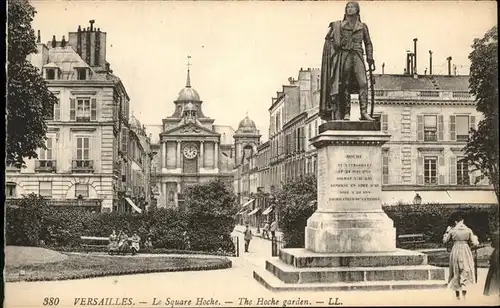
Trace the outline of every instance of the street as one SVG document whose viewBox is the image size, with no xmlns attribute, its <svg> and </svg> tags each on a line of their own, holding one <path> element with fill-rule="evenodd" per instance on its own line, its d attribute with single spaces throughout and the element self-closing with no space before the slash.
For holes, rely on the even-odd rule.
<svg viewBox="0 0 500 308">
<path fill-rule="evenodd" d="M 6 307 L 30 307 L 41 306 L 44 298 L 57 297 L 61 300 L 58 307 L 74 307 L 75 301 L 82 303 L 77 297 L 88 298 L 132 298 L 137 307 L 149 307 L 161 301 L 162 305 L 173 300 L 192 300 L 191 305 L 195 305 L 197 300 L 203 298 L 206 304 L 225 306 L 254 306 L 265 303 L 274 306 L 283 306 L 285 300 L 289 300 L 288 305 L 324 306 L 329 304 L 341 303 L 346 306 L 409 305 L 474 305 L 478 304 L 487 305 L 498 304 L 498 298 L 491 298 L 481 295 L 487 270 L 479 269 L 479 283 L 470 288 L 467 300 L 456 301 L 452 290 L 379 291 L 339 292 L 332 294 L 328 292 L 284 292 L 274 293 L 261 286 L 253 277 L 253 269 L 264 268 L 265 260 L 271 257 L 271 242 L 255 236 L 250 245 L 249 253 L 245 253 L 243 247 L 243 234 L 236 231 L 232 234 L 240 237 L 240 257 L 231 258 L 234 266 L 230 269 L 206 271 L 160 273 L 121 276 L 69 281 L 6 283 Z M 219 304 L 212 304 L 217 300 Z"/>
</svg>

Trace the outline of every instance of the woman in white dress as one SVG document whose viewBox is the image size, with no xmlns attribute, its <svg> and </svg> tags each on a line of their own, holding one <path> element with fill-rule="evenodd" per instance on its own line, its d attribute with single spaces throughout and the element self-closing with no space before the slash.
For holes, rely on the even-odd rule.
<svg viewBox="0 0 500 308">
<path fill-rule="evenodd" d="M 460 299 L 460 294 L 465 299 L 468 284 L 475 283 L 474 260 L 470 246 L 479 246 L 478 237 L 474 235 L 471 229 L 464 224 L 463 214 L 456 213 L 453 220 L 456 226 L 451 227 L 449 225 L 443 237 L 443 243 L 453 242 L 453 246 L 450 253 L 448 286 L 454 290 L 457 299 Z"/>
</svg>

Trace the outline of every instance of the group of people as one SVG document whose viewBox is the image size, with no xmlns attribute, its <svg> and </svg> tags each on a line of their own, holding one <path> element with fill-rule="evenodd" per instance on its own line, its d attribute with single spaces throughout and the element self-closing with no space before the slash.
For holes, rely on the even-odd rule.
<svg viewBox="0 0 500 308">
<path fill-rule="evenodd" d="M 479 246 L 479 242 L 477 236 L 473 233 L 471 229 L 464 224 L 464 216 L 460 213 L 455 213 L 451 220 L 452 226 L 448 226 L 443 236 L 443 244 L 452 243 L 449 262 L 449 272 L 448 287 L 455 291 L 456 299 L 466 299 L 468 285 L 475 283 L 474 259 L 471 251 Z M 483 294 L 487 296 L 495 295 L 500 297 L 500 285 L 499 280 L 500 270 L 498 266 L 499 258 L 499 253 L 498 248 L 499 244 L 498 231 L 492 235 L 492 246 L 494 249 L 490 257 L 490 265 L 486 279 Z"/>
<path fill-rule="evenodd" d="M 140 251 L 140 243 L 141 239 L 136 231 L 135 231 L 130 239 L 125 230 L 121 231 L 117 234 L 114 229 L 109 237 L 108 251 L 113 252 L 121 252 L 123 253 L 130 252 L 134 254 Z M 150 240 L 148 237 L 148 241 Z M 147 243 L 144 244 L 147 245 Z"/>
<path fill-rule="evenodd" d="M 277 222 L 275 219 L 270 225 L 267 221 L 263 228 L 262 233 L 262 238 L 272 239 L 275 238 L 275 233 L 277 229 Z M 244 232 L 245 250 L 245 252 L 248 252 L 250 242 L 252 239 L 253 235 L 251 229 L 250 230 L 248 223 Z M 271 233 L 271 237 L 269 237 L 269 232 Z"/>
</svg>

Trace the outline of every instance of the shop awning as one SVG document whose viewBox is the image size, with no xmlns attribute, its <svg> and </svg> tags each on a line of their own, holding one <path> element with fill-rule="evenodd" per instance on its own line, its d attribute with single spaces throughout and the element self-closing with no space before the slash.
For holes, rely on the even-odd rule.
<svg viewBox="0 0 500 308">
<path fill-rule="evenodd" d="M 272 206 L 269 207 L 262 212 L 262 215 L 267 215 L 272 212 Z"/>
<path fill-rule="evenodd" d="M 243 214 L 249 210 L 247 209 L 243 209 L 241 210 L 236 214 L 240 215 Z"/>
<path fill-rule="evenodd" d="M 126 198 L 127 203 L 129 203 L 129 204 L 136 212 L 141 213 L 142 213 L 142 211 L 139 207 L 138 208 L 135 204 L 130 198 L 126 197 L 125 200 Z"/>
<path fill-rule="evenodd" d="M 248 215 L 250 216 L 255 214 L 256 213 L 261 209 L 259 208 L 255 208 L 255 209 L 251 211 Z"/>
<path fill-rule="evenodd" d="M 254 201 L 256 200 L 254 199 L 252 199 L 248 201 L 242 205 L 242 208 L 244 208 L 249 205 Z"/>
<path fill-rule="evenodd" d="M 395 205 L 399 203 L 406 204 L 412 204 L 417 193 L 420 195 L 422 204 L 432 203 L 439 204 L 497 204 L 495 192 L 488 190 L 443 190 L 439 191 L 435 190 L 420 190 L 415 190 L 413 191 L 383 191 L 381 198 L 383 204 L 390 205 Z"/>
<path fill-rule="evenodd" d="M 451 196 L 451 200 L 459 200 L 459 203 L 470 204 L 497 204 L 497 199 L 494 191 L 490 190 L 484 190 L 482 191 L 447 191 Z"/>
</svg>

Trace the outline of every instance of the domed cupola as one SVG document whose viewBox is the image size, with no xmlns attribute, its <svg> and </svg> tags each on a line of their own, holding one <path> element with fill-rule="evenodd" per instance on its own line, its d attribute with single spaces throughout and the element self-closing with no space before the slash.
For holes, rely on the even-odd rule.
<svg viewBox="0 0 500 308">
<path fill-rule="evenodd" d="M 191 87 L 190 78 L 190 71 L 188 68 L 187 75 L 187 79 L 185 88 L 184 88 L 179 92 L 178 97 L 176 101 L 181 102 L 201 102 L 200 97 L 196 90 Z"/>
<path fill-rule="evenodd" d="M 129 120 L 129 124 L 132 129 L 139 129 L 143 126 L 142 125 L 139 120 L 135 117 L 133 112 L 132 110 L 132 114 Z"/>
<path fill-rule="evenodd" d="M 254 121 L 249 118 L 248 115 L 244 118 L 244 119 L 240 121 L 237 132 L 242 133 L 257 133 L 257 129 Z"/>
</svg>

